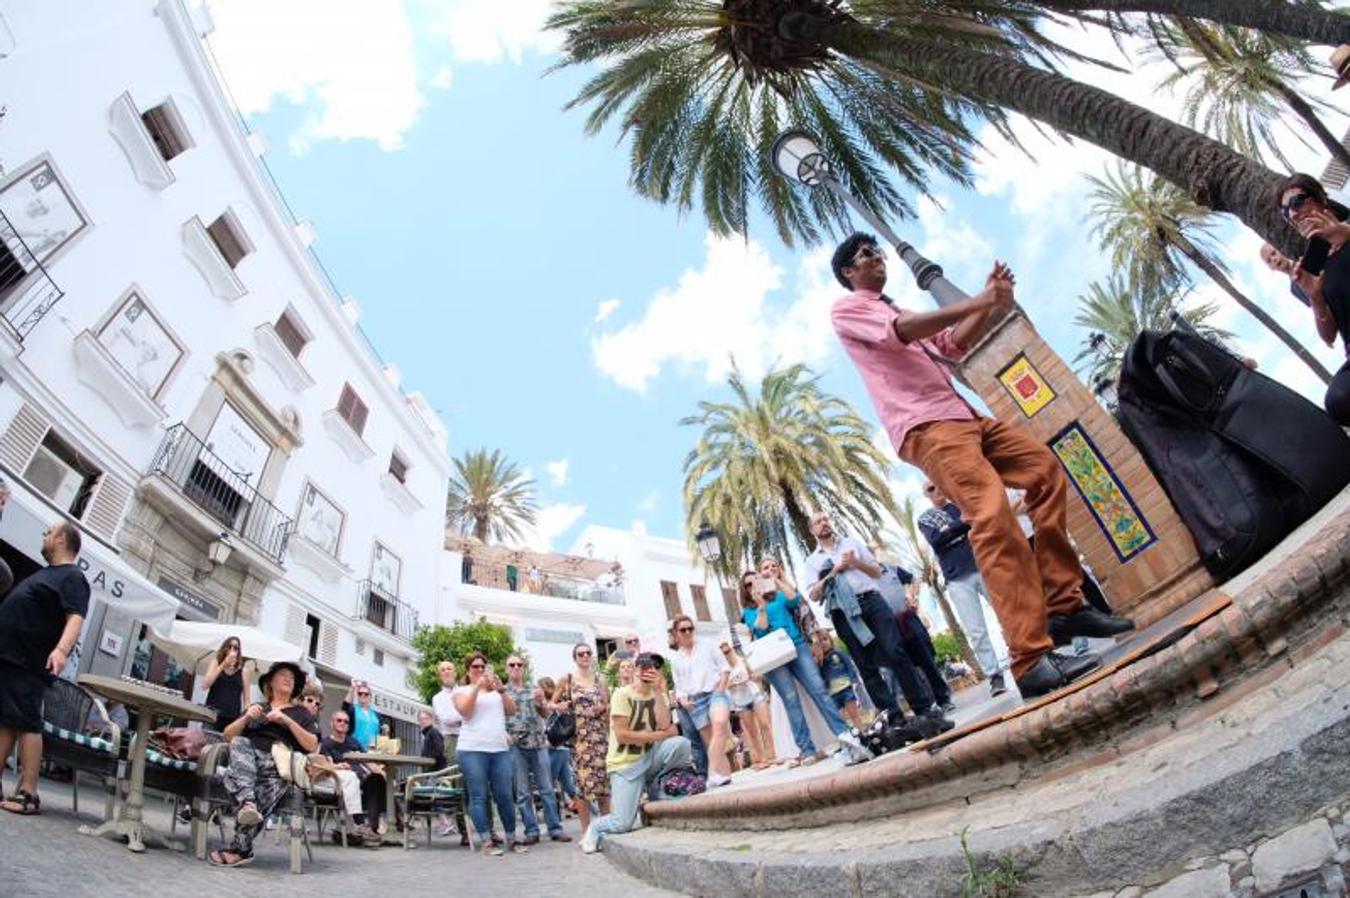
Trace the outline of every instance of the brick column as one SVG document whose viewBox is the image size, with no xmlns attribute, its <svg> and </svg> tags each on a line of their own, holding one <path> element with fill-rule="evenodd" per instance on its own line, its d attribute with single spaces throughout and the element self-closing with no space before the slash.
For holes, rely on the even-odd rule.
<svg viewBox="0 0 1350 898">
<path fill-rule="evenodd" d="M 966 357 L 961 366 L 962 375 L 999 419 L 1022 427 L 1059 454 L 1070 478 L 1068 520 L 1071 533 L 1116 610 L 1134 619 L 1142 627 L 1156 621 L 1214 584 L 1199 561 L 1194 542 L 1156 479 L 1110 415 L 1022 314 L 1013 314 L 992 330 Z"/>
</svg>

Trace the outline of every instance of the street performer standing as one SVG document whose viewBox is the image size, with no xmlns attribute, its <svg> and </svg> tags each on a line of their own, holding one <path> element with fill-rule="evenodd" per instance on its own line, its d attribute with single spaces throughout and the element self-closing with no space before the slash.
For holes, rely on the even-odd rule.
<svg viewBox="0 0 1350 898">
<path fill-rule="evenodd" d="M 1076 636 L 1109 637 L 1134 629 L 1131 621 L 1089 608 L 1081 590 L 1083 572 L 1066 530 L 1066 482 L 1058 461 L 1049 449 L 1016 427 L 978 414 L 955 390 L 947 368 L 936 357 L 957 358 L 1013 307 L 1014 278 L 1009 266 L 996 262 L 980 294 L 935 311 L 919 312 L 898 308 L 883 292 L 887 276 L 885 254 L 872 235 L 855 232 L 838 247 L 831 261 L 835 277 L 850 293 L 836 301 L 832 310 L 832 325 L 856 366 L 899 457 L 921 469 L 961 510 L 971 529 L 969 539 L 1012 654 L 1012 672 L 1024 699 L 1050 692 L 1091 671 L 1101 663 L 1095 656 L 1071 657 L 1052 651 Z M 1034 551 L 1023 534 L 1007 501 L 1005 486 L 1024 489 L 1027 510 L 1035 529 Z"/>
</svg>

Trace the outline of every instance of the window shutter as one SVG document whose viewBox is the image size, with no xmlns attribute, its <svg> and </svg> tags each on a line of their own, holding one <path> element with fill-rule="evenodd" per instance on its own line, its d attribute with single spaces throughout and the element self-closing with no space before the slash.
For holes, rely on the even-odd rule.
<svg viewBox="0 0 1350 898">
<path fill-rule="evenodd" d="M 331 666 L 336 664 L 336 659 L 338 636 L 338 627 L 328 620 L 322 620 L 320 627 L 320 644 L 318 661 Z"/>
<path fill-rule="evenodd" d="M 354 397 L 354 405 L 352 415 L 350 422 L 352 427 L 358 435 L 363 434 L 364 428 L 366 424 L 368 414 L 368 410 L 366 406 L 358 397 Z"/>
<path fill-rule="evenodd" d="M 34 408 L 25 403 L 20 408 L 0 439 L 0 458 L 12 471 L 21 472 L 26 470 L 37 448 L 50 428 L 50 421 Z"/>
<path fill-rule="evenodd" d="M 696 584 L 690 584 L 690 590 L 695 610 L 696 619 L 699 621 L 707 622 L 712 620 L 704 586 Z"/>
<path fill-rule="evenodd" d="M 682 614 L 677 585 L 673 582 L 667 581 L 661 581 L 661 588 L 667 620 L 671 620 Z"/>
<path fill-rule="evenodd" d="M 94 532 L 110 542 L 112 541 L 131 497 L 132 487 L 116 476 L 104 472 L 100 477 L 92 492 L 84 518 L 86 524 Z"/>
<path fill-rule="evenodd" d="M 308 646 L 308 638 L 306 632 L 306 614 L 304 609 L 291 602 L 288 606 L 285 628 L 285 637 L 287 641 L 299 646 Z"/>
<path fill-rule="evenodd" d="M 722 587 L 722 594 L 728 622 L 734 624 L 741 621 L 741 608 L 738 595 L 736 589 L 731 587 Z"/>
<path fill-rule="evenodd" d="M 308 341 L 288 314 L 283 312 L 274 325 L 274 329 L 278 337 L 286 348 L 293 356 L 298 358 Z"/>
</svg>

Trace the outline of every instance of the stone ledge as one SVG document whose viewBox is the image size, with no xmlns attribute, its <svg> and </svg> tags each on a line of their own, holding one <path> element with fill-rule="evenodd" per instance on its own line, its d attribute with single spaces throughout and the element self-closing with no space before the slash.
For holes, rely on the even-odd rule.
<svg viewBox="0 0 1350 898">
<path fill-rule="evenodd" d="M 955 798 L 965 799 L 1047 774 L 1088 747 L 1103 746 L 1150 721 L 1166 725 L 1212 695 L 1273 665 L 1291 666 L 1287 653 L 1291 638 L 1306 645 L 1321 633 L 1320 611 L 1343 591 L 1350 554 L 1350 512 L 1330 507 L 1285 542 L 1288 555 L 1267 570 L 1258 568 L 1238 580 L 1231 604 L 1176 643 L 1044 705 L 967 736 L 936 752 L 910 751 L 812 779 L 652 804 L 646 813 L 660 827 L 720 830 L 776 829 L 850 821 L 863 814 L 906 812 Z"/>
</svg>

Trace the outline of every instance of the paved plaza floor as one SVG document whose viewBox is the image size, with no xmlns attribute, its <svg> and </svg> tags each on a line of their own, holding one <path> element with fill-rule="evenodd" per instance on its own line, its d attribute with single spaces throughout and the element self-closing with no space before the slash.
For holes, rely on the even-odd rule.
<svg viewBox="0 0 1350 898">
<path fill-rule="evenodd" d="M 217 869 L 187 853 L 154 848 L 141 855 L 131 854 L 121 842 L 78 834 L 78 824 L 99 822 L 90 810 L 102 811 L 102 793 L 90 780 L 81 790 L 81 815 L 72 813 L 70 786 L 43 779 L 40 788 L 44 808 L 41 816 L 21 818 L 0 811 L 0 898 L 138 898 L 144 896 L 199 898 L 208 894 L 349 898 L 356 895 L 470 894 L 478 898 L 555 898 L 560 895 L 583 895 L 587 898 L 657 898 L 674 894 L 649 886 L 618 871 L 601 855 L 583 855 L 575 843 L 541 843 L 525 855 L 487 858 L 460 846 L 456 837 L 435 840 L 428 849 L 423 832 L 420 847 L 406 852 L 400 847 L 346 849 L 329 844 L 314 844 L 314 861 L 301 876 L 289 874 L 285 840 L 279 846 L 268 832 L 256 842 L 256 861 L 245 869 Z M 166 831 L 169 822 L 167 805 L 152 797 L 146 808 L 148 820 Z M 574 839 L 580 836 L 575 819 L 566 823 Z M 5 771 L 5 788 L 13 788 L 13 771 Z M 218 846 L 219 830 L 212 829 L 210 847 Z"/>
</svg>

